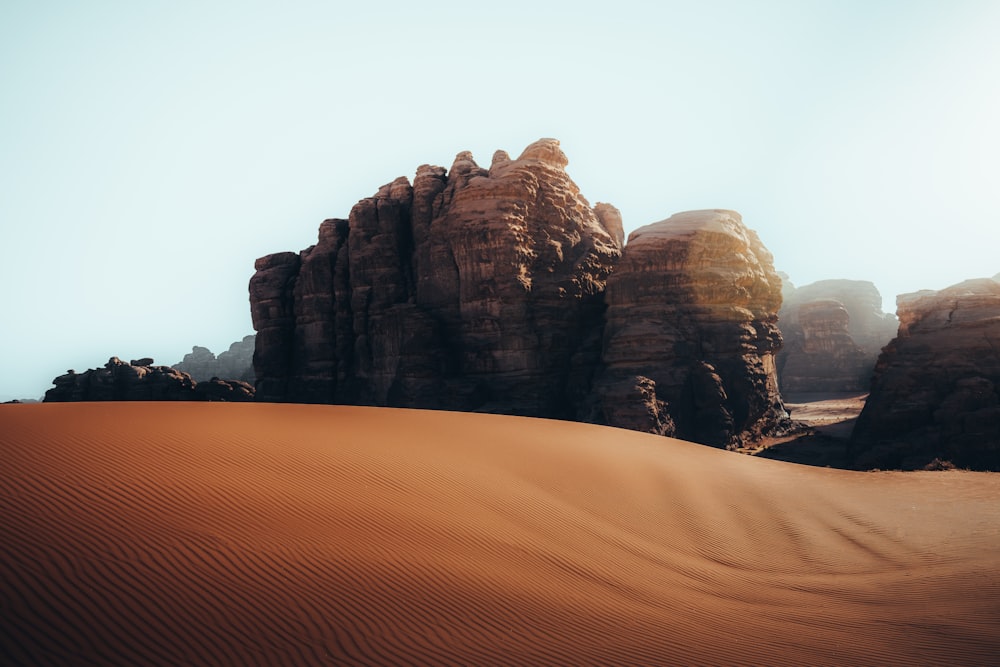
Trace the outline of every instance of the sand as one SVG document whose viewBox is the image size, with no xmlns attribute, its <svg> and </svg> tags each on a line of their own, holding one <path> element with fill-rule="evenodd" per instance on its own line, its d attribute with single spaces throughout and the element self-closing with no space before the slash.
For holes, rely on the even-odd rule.
<svg viewBox="0 0 1000 667">
<path fill-rule="evenodd" d="M 330 406 L 187 403 L 0 405 L 0 663 L 49 665 L 522 664 L 727 664 L 996 664 L 1000 647 L 1000 475 L 968 472 L 866 473 L 810 467 L 751 457 L 649 435 L 581 424 L 501 416 Z"/>
<path fill-rule="evenodd" d="M 810 465 L 834 467 L 847 469 L 852 467 L 847 455 L 848 441 L 867 398 L 868 393 L 798 393 L 785 396 L 785 407 L 790 411 L 792 418 L 803 427 L 780 437 L 768 438 L 740 451 L 760 457 Z"/>
</svg>

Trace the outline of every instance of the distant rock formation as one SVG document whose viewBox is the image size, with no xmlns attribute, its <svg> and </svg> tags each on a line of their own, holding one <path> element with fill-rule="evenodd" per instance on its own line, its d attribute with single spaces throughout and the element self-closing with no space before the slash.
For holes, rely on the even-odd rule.
<svg viewBox="0 0 1000 667">
<path fill-rule="evenodd" d="M 348 220 L 327 220 L 321 225 L 317 244 L 299 254 L 280 253 L 259 259 L 250 286 L 253 322 L 257 332 L 256 361 L 258 400 L 386 405 L 485 411 L 573 418 L 580 393 L 599 359 L 603 285 L 620 253 L 621 217 L 610 205 L 590 206 L 564 170 L 568 162 L 557 141 L 546 138 L 528 147 L 516 161 L 498 150 L 489 169 L 479 167 L 468 152 L 460 153 L 449 171 L 429 165 L 419 167 L 412 187 L 406 178 L 397 179 L 354 207 Z"/>
<path fill-rule="evenodd" d="M 871 393 L 852 435 L 851 455 L 858 468 L 921 468 L 937 460 L 975 469 L 1000 470 L 1000 283 L 990 279 L 975 279 L 938 291 L 927 290 L 898 296 L 899 329 L 897 337 L 889 343 L 877 362 Z"/>
<path fill-rule="evenodd" d="M 71 370 L 53 380 L 54 387 L 46 392 L 43 402 L 101 401 L 174 401 L 178 400 L 199 401 L 221 400 L 234 401 L 253 401 L 254 388 L 245 382 L 215 380 L 199 384 L 188 374 L 167 366 L 155 366 L 152 359 L 144 358 L 130 364 L 112 356 L 103 368 L 93 369 L 80 373 Z"/>
<path fill-rule="evenodd" d="M 897 322 L 893 315 L 882 312 L 882 298 L 874 284 L 868 281 L 846 280 L 822 280 L 797 289 L 786 279 L 784 287 L 784 302 L 779 314 L 779 325 L 784 339 L 784 347 L 777 357 L 780 385 L 782 392 L 835 392 L 864 391 L 868 389 L 876 360 L 882 348 L 895 335 Z"/>
<path fill-rule="evenodd" d="M 197 383 L 217 378 L 224 378 L 253 384 L 255 380 L 253 365 L 253 357 L 255 346 L 255 336 L 251 334 L 238 341 L 231 344 L 228 350 L 221 353 L 217 356 L 206 347 L 194 346 L 191 353 L 184 356 L 183 360 L 172 365 L 175 369 L 189 374 Z"/>
<path fill-rule="evenodd" d="M 781 299 L 781 282 L 773 266 L 772 257 L 757 236 L 734 211 L 711 210 L 682 213 L 632 232 L 621 259 L 607 283 L 606 299 L 608 306 L 602 356 L 604 368 L 595 388 L 596 422 L 640 430 L 671 433 L 679 437 L 717 446 L 737 446 L 788 425 L 788 417 L 778 391 L 774 355 L 781 346 L 781 337 L 776 325 Z"/>
<path fill-rule="evenodd" d="M 256 343 L 257 400 L 374 405 L 480 411 L 594 421 L 665 434 L 677 434 L 724 447 L 754 437 L 787 419 L 776 391 L 773 356 L 781 343 L 775 324 L 781 286 L 760 240 L 731 211 L 684 214 L 632 237 L 637 246 L 620 264 L 624 234 L 621 213 L 609 204 L 590 205 L 564 170 L 568 162 L 555 139 L 543 139 L 530 146 L 515 160 L 498 150 L 489 169 L 479 167 L 468 152 L 459 153 L 450 170 L 423 164 L 412 183 L 400 177 L 354 207 L 348 218 L 323 221 L 317 244 L 299 253 L 278 253 L 259 258 L 249 288 Z M 610 340 L 604 337 L 605 287 L 621 269 L 625 271 L 609 301 L 615 311 Z M 631 302 L 653 330 L 646 336 L 628 324 Z M 676 316 L 688 319 L 674 326 L 659 321 Z M 601 375 L 601 395 L 592 393 L 596 376 Z M 675 254 L 665 259 L 657 255 L 664 248 Z M 644 348 L 627 350 L 627 339 Z"/>
</svg>

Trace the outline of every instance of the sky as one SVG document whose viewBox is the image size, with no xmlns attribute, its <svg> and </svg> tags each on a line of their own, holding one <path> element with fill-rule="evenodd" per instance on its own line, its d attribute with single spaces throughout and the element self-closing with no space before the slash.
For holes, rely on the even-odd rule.
<svg viewBox="0 0 1000 667">
<path fill-rule="evenodd" d="M 459 151 L 470 150 L 484 167 L 498 148 L 515 155 L 539 137 L 558 137 L 570 161 L 567 170 L 590 203 L 609 202 L 621 209 L 627 232 L 685 210 L 723 208 L 738 210 L 774 255 L 775 265 L 798 286 L 829 278 L 872 280 L 892 313 L 897 294 L 1000 273 L 1000 3 L 987 0 L 793 0 L 442 2 L 212 2 L 4 0 L 0 7 L 0 279 L 4 296 L 0 329 L 0 401 L 40 397 L 59 373 L 102 366 L 111 355 L 173 364 L 197 344 L 219 353 L 251 331 L 247 286 L 256 257 L 311 246 L 322 219 L 347 216 L 354 203 L 424 163 L 449 167 Z"/>
</svg>

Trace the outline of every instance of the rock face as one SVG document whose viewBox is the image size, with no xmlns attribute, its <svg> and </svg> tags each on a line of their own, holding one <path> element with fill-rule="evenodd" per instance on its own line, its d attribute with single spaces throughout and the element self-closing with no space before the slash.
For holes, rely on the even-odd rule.
<svg viewBox="0 0 1000 667">
<path fill-rule="evenodd" d="M 975 279 L 938 291 L 924 291 L 898 296 L 899 331 L 878 359 L 869 398 L 852 434 L 851 455 L 858 468 L 921 468 L 937 459 L 973 469 L 1000 470 L 1000 284 L 990 279 Z"/>
<path fill-rule="evenodd" d="M 489 169 L 479 167 L 468 152 L 459 153 L 450 169 L 423 165 L 412 183 L 400 177 L 354 207 L 348 218 L 323 221 L 317 244 L 299 253 L 276 253 L 257 260 L 249 288 L 256 343 L 257 400 L 357 404 L 478 411 L 583 420 L 684 437 L 719 446 L 734 445 L 784 424 L 787 418 L 776 389 L 774 354 L 782 342 L 775 325 L 781 287 L 768 252 L 734 212 L 714 211 L 684 214 L 634 233 L 622 258 L 624 229 L 620 212 L 609 204 L 590 205 L 564 170 L 568 162 L 556 140 L 544 139 L 531 145 L 515 160 L 498 150 Z"/>
<path fill-rule="evenodd" d="M 221 353 L 217 356 L 206 347 L 194 346 L 191 353 L 185 355 L 182 361 L 171 365 L 175 369 L 189 374 L 197 383 L 217 378 L 224 378 L 252 384 L 255 380 L 253 365 L 253 357 L 255 346 L 255 335 L 247 335 L 240 341 L 232 343 L 228 350 Z M 134 361 L 131 365 L 138 365 Z"/>
<path fill-rule="evenodd" d="M 102 401 L 164 401 L 187 400 L 191 401 L 208 400 L 253 401 L 254 390 L 249 384 L 236 381 L 214 381 L 206 383 L 197 383 L 188 374 L 167 366 L 155 366 L 152 359 L 144 358 L 133 364 L 126 363 L 117 357 L 112 357 L 103 368 L 89 370 L 79 374 L 72 370 L 53 380 L 54 387 L 46 392 L 43 402 Z"/>
<path fill-rule="evenodd" d="M 717 446 L 733 446 L 788 425 L 788 417 L 778 393 L 774 356 L 782 342 L 776 323 L 781 300 L 781 282 L 773 267 L 773 259 L 756 234 L 743 224 L 738 212 L 711 210 L 682 213 L 632 232 L 622 258 L 608 282 L 606 296 L 608 306 L 602 356 L 604 368 L 596 384 L 593 401 L 594 421 L 633 429 L 670 433 L 679 437 Z"/>
<path fill-rule="evenodd" d="M 574 417 L 580 391 L 598 364 L 603 287 L 620 253 L 621 217 L 609 204 L 591 207 L 565 172 L 568 161 L 555 140 L 543 139 L 528 147 L 516 161 L 498 150 L 489 169 L 479 167 L 468 152 L 459 153 L 450 170 L 426 165 L 418 169 L 413 184 L 401 177 L 355 205 L 348 220 L 327 220 L 321 225 L 317 244 L 299 254 L 281 253 L 259 259 L 250 286 L 253 321 L 258 332 L 255 359 L 259 400 L 385 405 L 486 411 L 554 417 Z"/>
<path fill-rule="evenodd" d="M 867 390 L 878 354 L 895 334 L 897 323 L 893 315 L 882 312 L 882 298 L 874 284 L 867 281 L 843 280 L 823 280 L 797 289 L 786 280 L 784 302 L 779 314 L 779 324 L 784 340 L 784 347 L 777 357 L 780 385 L 783 392 L 846 392 Z"/>
</svg>

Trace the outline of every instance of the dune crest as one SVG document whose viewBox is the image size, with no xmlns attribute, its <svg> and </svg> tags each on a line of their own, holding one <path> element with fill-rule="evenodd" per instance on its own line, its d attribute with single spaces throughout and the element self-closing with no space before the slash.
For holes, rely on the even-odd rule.
<svg viewBox="0 0 1000 667">
<path fill-rule="evenodd" d="M 335 406 L 183 403 L 0 405 L 0 586 L 0 662 L 7 664 L 915 664 L 985 664 L 1000 654 L 999 476 L 979 473 L 859 473 L 805 467 L 747 457 L 651 435 L 583 424 L 501 416 Z"/>
</svg>

